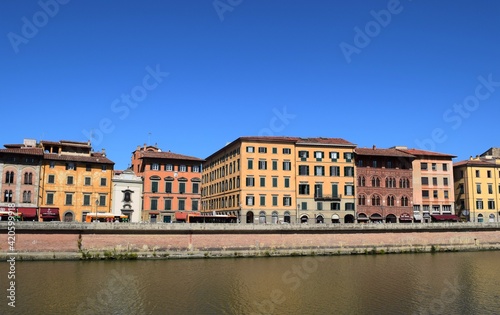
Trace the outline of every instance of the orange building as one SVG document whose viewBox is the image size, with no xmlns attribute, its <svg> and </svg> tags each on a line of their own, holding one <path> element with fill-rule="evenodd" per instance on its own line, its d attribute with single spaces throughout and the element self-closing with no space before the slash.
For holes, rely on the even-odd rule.
<svg viewBox="0 0 500 315">
<path fill-rule="evenodd" d="M 198 211 L 200 207 L 201 191 L 201 168 L 203 159 L 170 152 L 164 152 L 156 146 L 149 146 L 145 145 L 142 147 L 138 146 L 132 156 L 132 168 L 135 174 L 143 178 L 143 209 L 142 219 L 151 223 L 162 222 L 167 223 L 175 221 L 184 221 L 186 217 L 187 211 Z"/>
<path fill-rule="evenodd" d="M 60 140 L 59 142 L 41 141 L 39 145 L 44 151 L 40 174 L 39 204 L 40 221 L 74 221 L 85 222 L 86 214 L 92 212 L 110 212 L 111 206 L 111 184 L 114 163 L 106 157 L 105 153 L 93 152 L 90 143 Z"/>
</svg>

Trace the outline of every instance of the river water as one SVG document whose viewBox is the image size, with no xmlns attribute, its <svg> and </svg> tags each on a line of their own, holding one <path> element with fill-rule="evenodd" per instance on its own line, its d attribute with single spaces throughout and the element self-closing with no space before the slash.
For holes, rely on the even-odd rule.
<svg viewBox="0 0 500 315">
<path fill-rule="evenodd" d="M 10 266 L 4 262 L 0 263 L 0 276 L 3 295 L 0 305 L 0 314 L 249 314 L 500 314 L 500 252 L 457 253 L 337 256 L 242 258 L 127 261 L 77 261 L 15 262 L 15 308 L 8 305 L 8 275 Z"/>
</svg>

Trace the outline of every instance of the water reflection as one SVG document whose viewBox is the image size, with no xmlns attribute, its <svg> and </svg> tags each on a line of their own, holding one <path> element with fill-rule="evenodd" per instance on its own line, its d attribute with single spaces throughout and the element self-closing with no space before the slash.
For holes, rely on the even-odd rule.
<svg viewBox="0 0 500 315">
<path fill-rule="evenodd" d="M 500 252 L 475 253 L 417 254 L 398 255 L 313 257 L 259 258 L 133 261 L 53 262 L 16 262 L 16 310 L 7 307 L 7 298 L 0 305 L 0 314 L 247 314 L 496 314 L 500 306 L 498 288 L 500 276 L 495 267 L 500 258 Z M 7 276 L 7 263 L 0 263 L 0 275 Z M 8 288 L 2 280 L 3 292 Z"/>
</svg>

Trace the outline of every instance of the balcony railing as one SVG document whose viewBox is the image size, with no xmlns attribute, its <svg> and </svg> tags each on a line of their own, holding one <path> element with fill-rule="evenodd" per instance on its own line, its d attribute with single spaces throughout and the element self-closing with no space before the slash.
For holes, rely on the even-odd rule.
<svg viewBox="0 0 500 315">
<path fill-rule="evenodd" d="M 340 201 L 342 197 L 342 195 L 341 194 L 333 195 L 320 194 L 316 194 L 314 197 L 314 200 L 317 201 Z"/>
</svg>

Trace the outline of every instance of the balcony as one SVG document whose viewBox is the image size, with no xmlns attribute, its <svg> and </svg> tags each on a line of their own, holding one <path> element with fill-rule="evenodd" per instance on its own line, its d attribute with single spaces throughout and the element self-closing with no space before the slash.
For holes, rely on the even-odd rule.
<svg viewBox="0 0 500 315">
<path fill-rule="evenodd" d="M 319 194 L 315 194 L 314 199 L 316 201 L 340 201 L 342 197 L 342 195 L 341 194 L 331 195 Z"/>
</svg>

